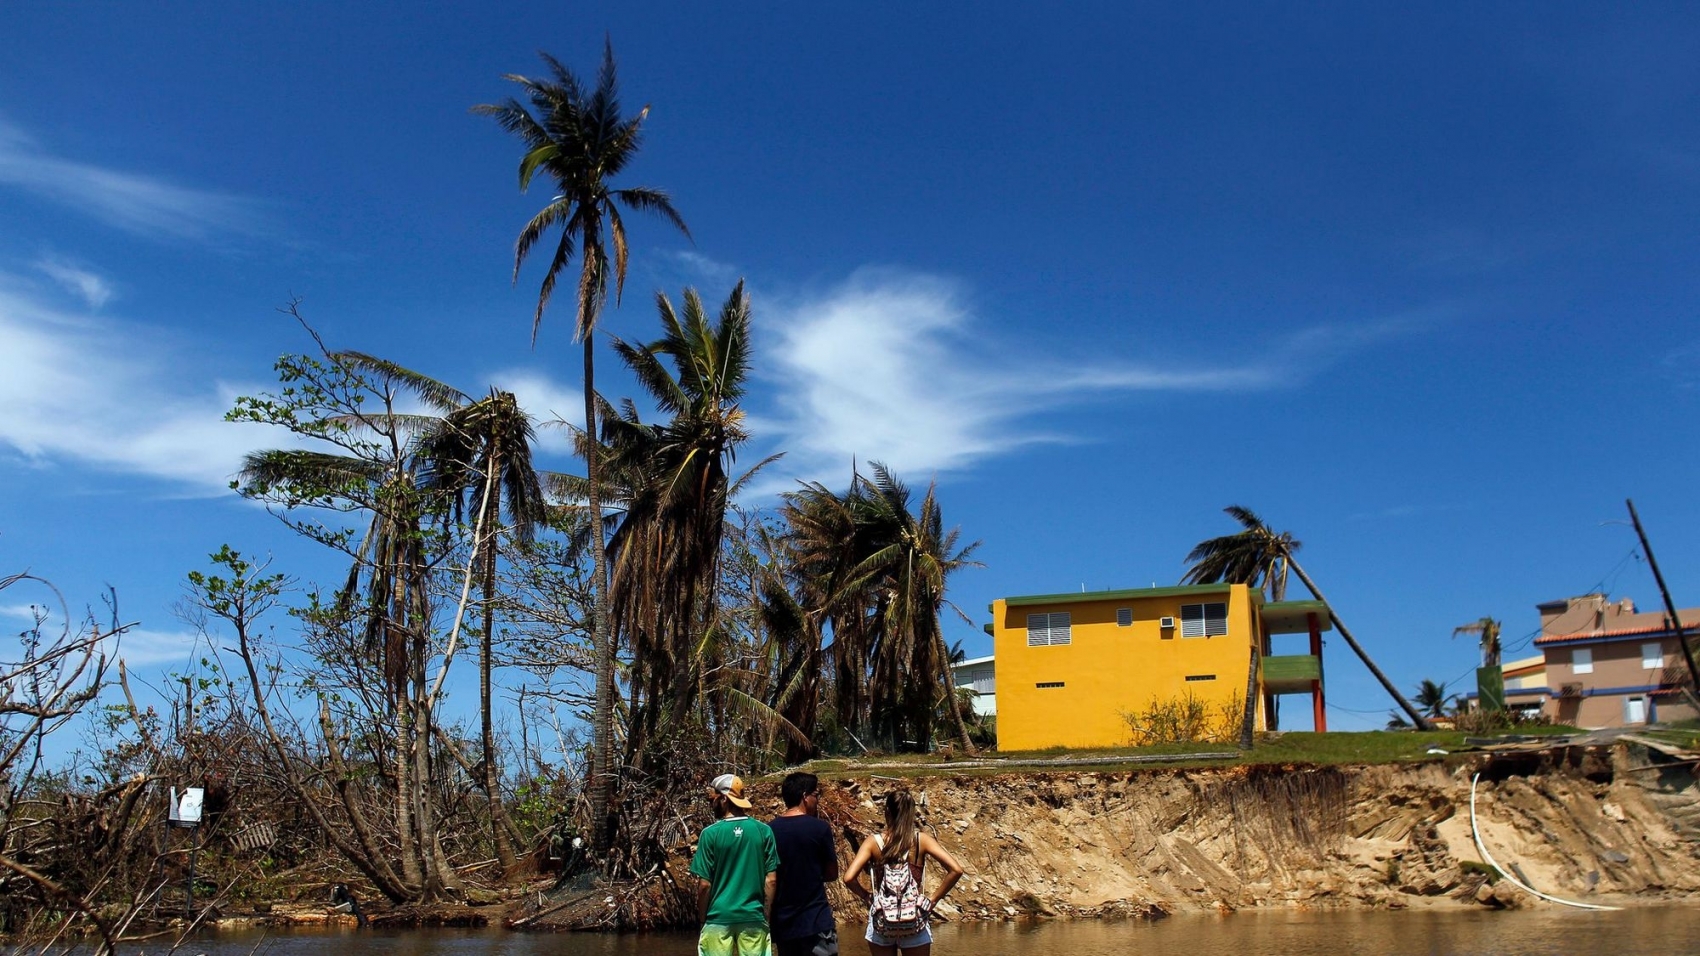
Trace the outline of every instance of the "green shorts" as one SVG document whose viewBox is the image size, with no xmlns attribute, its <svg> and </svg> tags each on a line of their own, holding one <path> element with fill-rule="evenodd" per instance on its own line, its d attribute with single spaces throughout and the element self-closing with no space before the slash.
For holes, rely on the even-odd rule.
<svg viewBox="0 0 1700 956">
<path fill-rule="evenodd" d="M 699 935 L 699 956 L 770 956 L 769 928 L 763 923 L 754 922 L 724 925 L 720 924 L 705 924 Z"/>
</svg>

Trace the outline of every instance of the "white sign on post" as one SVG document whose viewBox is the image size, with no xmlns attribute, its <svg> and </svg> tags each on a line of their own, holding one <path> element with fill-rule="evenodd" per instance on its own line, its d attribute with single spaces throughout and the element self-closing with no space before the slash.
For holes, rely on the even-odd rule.
<svg viewBox="0 0 1700 956">
<path fill-rule="evenodd" d="M 170 793 L 169 821 L 177 826 L 194 827 L 201 821 L 204 796 L 204 788 L 195 787 L 185 788 L 180 795 L 176 788 L 172 786 Z"/>
</svg>

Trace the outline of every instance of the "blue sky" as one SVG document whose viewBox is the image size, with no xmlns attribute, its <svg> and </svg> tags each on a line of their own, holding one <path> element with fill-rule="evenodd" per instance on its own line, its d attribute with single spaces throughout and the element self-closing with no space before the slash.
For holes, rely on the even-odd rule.
<svg viewBox="0 0 1700 956">
<path fill-rule="evenodd" d="M 853 459 L 886 461 L 918 490 L 937 477 L 948 520 L 983 545 L 952 591 L 975 624 L 949 624 L 973 653 L 988 652 L 985 605 L 1003 595 L 1175 583 L 1192 543 L 1235 529 L 1219 509 L 1243 503 L 1305 542 L 1300 559 L 1396 684 L 1463 678 L 1477 654 L 1452 628 L 1487 614 L 1502 619 L 1512 656 L 1537 624 L 1534 603 L 1594 589 L 1658 602 L 1622 505 L 1635 497 L 1680 605 L 1700 604 L 1695 434 L 1700 293 L 1700 13 L 1690 6 L 1432 5 L 1395 12 L 1363 4 L 1175 6 L 962 4 L 753 7 L 727 14 L 696 5 L 580 4 L 499 12 L 468 4 L 119 5 L 9 5 L 0 18 L 0 402 L 0 569 L 50 577 L 79 606 L 116 587 L 124 618 L 142 623 L 125 650 L 147 668 L 180 668 L 193 655 L 172 609 L 184 574 L 224 542 L 304 578 L 331 579 L 338 565 L 223 489 L 242 452 L 277 439 L 220 421 L 234 396 L 267 387 L 274 358 L 309 344 L 275 309 L 293 297 L 333 345 L 374 352 L 477 393 L 493 382 L 515 389 L 535 413 L 576 417 L 579 365 L 564 299 L 528 347 L 537 269 L 509 284 L 513 236 L 547 195 L 516 191 L 517 145 L 468 107 L 510 95 L 502 73 L 539 73 L 541 48 L 588 74 L 611 36 L 629 108 L 652 104 L 645 148 L 626 181 L 669 190 L 696 241 L 638 222 L 626 299 L 605 327 L 631 339 L 655 333 L 653 294 L 695 286 L 713 304 L 747 278 L 758 315 L 759 386 L 749 400 L 761 454 L 786 451 L 763 488 L 814 478 L 842 487 Z M 1380 726 L 1390 702 L 1335 640 L 1326 656 L 1335 728 Z M 604 351 L 604 392 L 632 394 Z M 38 594 L 0 594 L 7 622 Z"/>
</svg>

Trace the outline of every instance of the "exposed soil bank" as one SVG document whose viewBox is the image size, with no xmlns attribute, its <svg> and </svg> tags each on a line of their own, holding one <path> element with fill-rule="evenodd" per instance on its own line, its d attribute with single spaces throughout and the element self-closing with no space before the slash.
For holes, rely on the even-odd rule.
<svg viewBox="0 0 1700 956">
<path fill-rule="evenodd" d="M 1175 913 L 1267 908 L 1400 908 L 1412 906 L 1552 906 L 1518 890 L 1483 866 L 1470 827 L 1470 778 L 1479 772 L 1478 825 L 1491 856 L 1525 882 L 1554 897 L 1598 903 L 1652 902 L 1700 894 L 1700 794 L 1692 761 L 1622 740 L 1608 746 L 1563 746 L 1539 752 L 1457 755 L 1419 763 L 1364 766 L 1284 766 L 1111 770 L 1091 768 L 897 778 L 850 773 L 823 778 L 821 812 L 841 831 L 840 862 L 846 864 L 861 835 L 880 825 L 877 798 L 892 786 L 907 786 L 922 796 L 924 820 L 969 871 L 939 911 L 950 920 L 1005 920 L 1035 917 L 1153 918 Z M 516 903 L 371 913 L 373 921 L 401 925 L 478 925 L 486 921 L 533 930 L 658 928 L 694 910 L 688 866 L 693 847 L 687 840 L 672 848 L 666 866 L 640 883 L 552 893 L 552 879 L 531 886 Z M 267 922 L 347 920 L 319 905 L 298 905 L 255 915 Z M 866 915 L 853 897 L 835 884 L 830 893 L 840 920 L 857 921 Z M 777 784 L 753 786 L 759 814 L 778 812 Z"/>
<path fill-rule="evenodd" d="M 1692 826 L 1700 807 L 1692 766 L 1635 744 L 1619 743 L 1610 747 L 1569 747 L 1538 753 L 1462 756 L 1416 764 L 1346 767 L 1282 767 L 1056 773 L 920 778 L 906 783 L 924 796 L 926 821 L 969 871 L 940 909 L 948 918 L 1001 920 L 1028 916 L 1156 916 L 1168 913 L 1260 907 L 1393 908 L 1414 905 L 1547 905 L 1503 882 L 1489 888 L 1470 829 L 1470 781 L 1479 770 L 1478 823 L 1491 856 L 1537 889 L 1564 898 L 1600 903 L 1660 899 L 1700 892 L 1700 832 Z M 846 829 L 867 830 L 880 819 L 873 799 L 896 781 L 853 777 L 828 781 L 825 811 Z M 861 914 L 853 899 L 840 890 L 833 899 L 842 919 Z"/>
</svg>

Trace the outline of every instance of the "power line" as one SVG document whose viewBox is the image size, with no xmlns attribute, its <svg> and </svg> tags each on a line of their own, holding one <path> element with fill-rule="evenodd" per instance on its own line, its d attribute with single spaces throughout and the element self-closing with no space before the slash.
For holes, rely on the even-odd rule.
<svg viewBox="0 0 1700 956">
<path fill-rule="evenodd" d="M 1612 589 L 1631 561 L 1639 561 L 1640 547 L 1636 544 L 1624 556 L 1594 584 L 1585 589 L 1580 593 L 1611 593 Z M 1509 645 L 1502 644 L 1502 651 L 1515 652 L 1528 648 L 1542 632 L 1542 627 L 1537 626 Z"/>
</svg>

